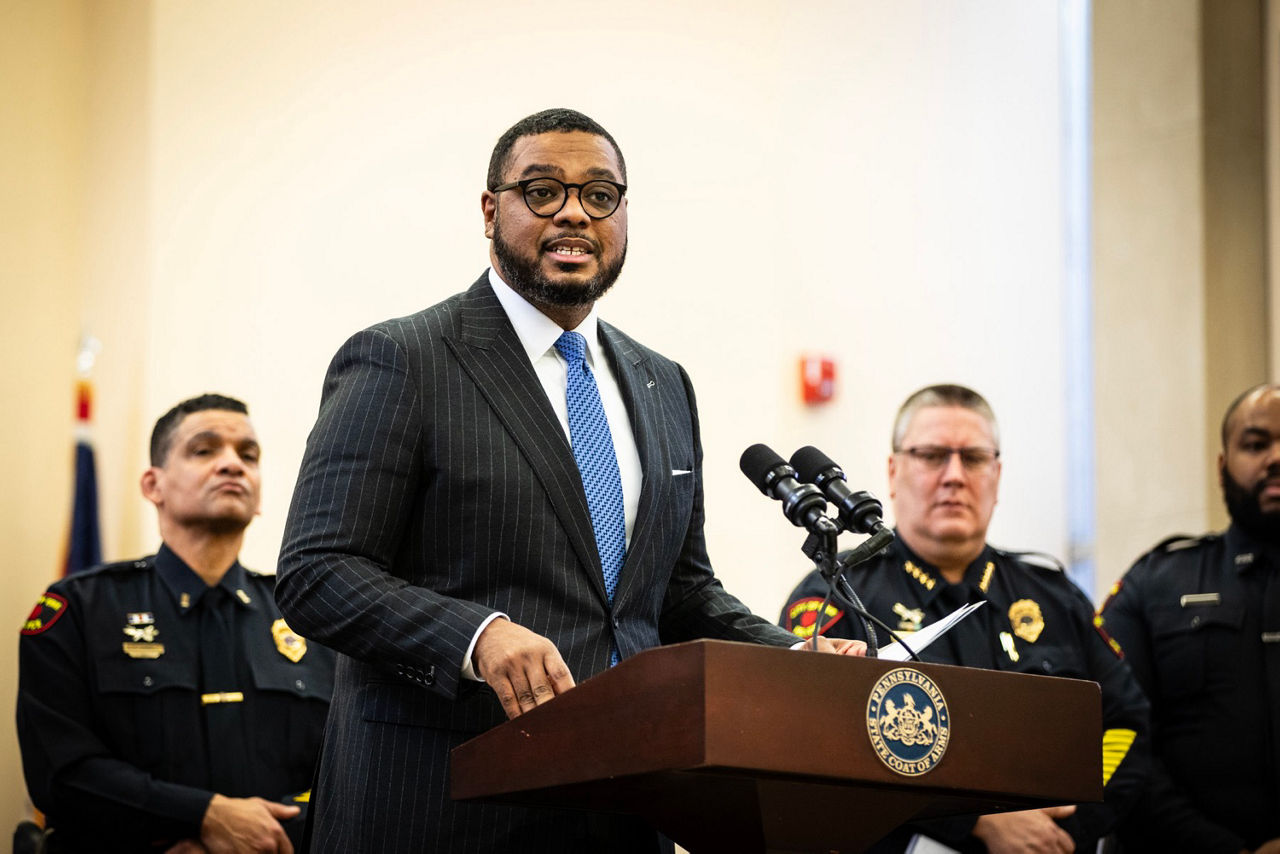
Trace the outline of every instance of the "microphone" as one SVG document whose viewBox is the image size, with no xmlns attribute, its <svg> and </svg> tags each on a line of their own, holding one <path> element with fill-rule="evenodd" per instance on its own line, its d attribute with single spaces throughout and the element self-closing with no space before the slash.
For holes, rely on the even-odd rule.
<svg viewBox="0 0 1280 854">
<path fill-rule="evenodd" d="M 860 533 L 874 534 L 883 528 L 881 503 L 870 493 L 865 491 L 853 491 L 848 485 L 844 471 L 823 452 L 812 446 L 806 446 L 793 453 L 790 464 L 801 479 L 816 486 L 837 509 L 841 520 L 847 529 Z"/>
<path fill-rule="evenodd" d="M 784 515 L 796 526 L 805 528 L 815 534 L 838 535 L 838 528 L 824 513 L 827 501 L 820 490 L 812 484 L 799 482 L 796 478 L 796 471 L 775 452 L 764 444 L 755 444 L 744 451 L 740 460 L 740 469 L 764 495 L 782 502 Z"/>
</svg>

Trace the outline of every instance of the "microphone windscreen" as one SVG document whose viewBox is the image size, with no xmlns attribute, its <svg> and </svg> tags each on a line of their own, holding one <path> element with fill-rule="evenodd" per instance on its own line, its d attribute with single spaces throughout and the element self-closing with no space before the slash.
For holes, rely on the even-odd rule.
<svg viewBox="0 0 1280 854">
<path fill-rule="evenodd" d="M 790 464 L 796 471 L 802 481 L 811 483 L 815 482 L 819 474 L 831 468 L 839 468 L 837 464 L 824 453 L 815 447 L 811 446 L 806 446 L 797 450 L 791 457 Z"/>
<path fill-rule="evenodd" d="M 762 492 L 766 492 L 768 484 L 768 474 L 779 466 L 785 466 L 786 462 L 774 451 L 764 444 L 755 444 L 746 449 L 743 453 L 740 460 L 740 468 L 745 476 Z"/>
</svg>

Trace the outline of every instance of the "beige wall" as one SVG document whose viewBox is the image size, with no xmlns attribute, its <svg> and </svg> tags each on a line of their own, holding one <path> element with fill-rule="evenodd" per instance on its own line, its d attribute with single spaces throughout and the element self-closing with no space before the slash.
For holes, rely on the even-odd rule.
<svg viewBox="0 0 1280 854">
<path fill-rule="evenodd" d="M 1204 486 L 1204 384 L 1205 368 L 1203 272 L 1204 268 L 1202 162 L 1198 13 L 1197 0 L 1106 1 L 1094 3 L 1093 220 L 1097 420 L 1098 578 L 1116 578 L 1136 556 L 1169 531 L 1200 531 L 1208 517 Z"/>
<path fill-rule="evenodd" d="M 16 630 L 44 586 L 60 571 L 64 550 L 69 499 L 76 346 L 83 295 L 86 65 L 85 16 L 81 2 L 0 1 L 0 186 L 0 287 L 4 290 L 0 318 L 0 358 L 7 367 L 0 375 L 0 394 L 10 415 L 0 420 L 0 447 L 4 448 L 5 489 L 0 490 L 0 528 L 5 546 L 6 568 L 0 575 L 0 598 L 7 610 L 8 642 L 0 644 L 0 711 L 11 717 L 16 687 Z M 21 780 L 15 733 L 11 724 L 0 729 L 0 829 L 5 833 L 24 814 L 25 790 Z"/>
<path fill-rule="evenodd" d="M 1204 207 L 1205 379 L 1205 461 L 1213 462 L 1221 449 L 1221 413 L 1240 392 L 1268 377 L 1270 327 L 1267 309 L 1267 234 L 1264 124 L 1263 5 L 1259 0 L 1218 0 L 1202 4 L 1200 19 Z M 1229 523 L 1217 478 L 1212 472 L 1205 482 L 1210 527 L 1223 528 Z"/>
<path fill-rule="evenodd" d="M 147 334 L 148 298 L 153 277 L 150 262 L 151 216 L 151 2 L 132 0 L 127 3 L 86 2 L 89 29 L 86 174 L 85 178 L 86 262 L 83 312 L 85 331 L 104 343 L 93 373 L 99 396 L 95 430 L 100 450 L 97 458 L 105 555 L 112 559 L 141 554 L 154 543 L 154 512 L 139 496 L 138 479 L 146 463 L 147 436 L 156 417 L 146 406 L 145 391 L 148 386 L 150 341 Z"/>
<path fill-rule="evenodd" d="M 304 437 L 315 412 L 324 365 L 343 338 L 362 325 L 428 305 L 470 283 L 486 263 L 477 194 L 491 143 L 509 121 L 552 103 L 569 102 L 602 120 L 623 142 L 631 169 L 632 250 L 623 279 L 602 305 L 602 315 L 687 365 L 699 390 L 705 442 L 712 553 L 731 588 L 762 612 L 774 613 L 803 567 L 799 535 L 737 472 L 741 449 L 763 440 L 785 454 L 811 441 L 843 460 L 856 482 L 882 492 L 891 413 L 908 390 L 942 378 L 968 382 L 990 394 L 1008 429 L 1006 488 L 1037 500 L 1007 502 L 993 534 L 1000 542 L 1062 552 L 1063 461 L 1062 447 L 1058 31 L 1054 4 L 990 3 L 814 3 L 787 9 L 771 2 L 695 6 L 669 1 L 633 10 L 590 8 L 576 39 L 609 42 L 607 68 L 591 73 L 592 57 L 562 56 L 578 73 L 569 86 L 532 70 L 520 47 L 539 37 L 563 43 L 562 26 L 526 4 L 383 4 L 377 16 L 341 3 L 310 14 L 311 4 L 157 4 L 154 17 L 150 179 L 153 195 L 145 410 L 155 412 L 194 389 L 222 388 L 247 398 L 265 443 L 266 502 L 245 549 L 251 565 L 272 566 Z M 839 402 L 809 411 L 796 400 L 796 358 L 809 349 L 832 353 L 843 370 Z M 999 337 L 964 331 L 996 327 Z"/>
<path fill-rule="evenodd" d="M 1267 312 L 1264 154 L 1262 134 L 1263 83 L 1260 5 L 1254 0 L 1158 0 L 1098 0 L 1094 3 L 1093 212 L 1098 481 L 1098 590 L 1102 590 L 1140 554 L 1171 533 L 1196 533 L 1226 524 L 1214 462 L 1219 447 L 1218 424 L 1225 406 L 1238 391 L 1265 378 L 1271 332 Z"/>
<path fill-rule="evenodd" d="M 1268 245 L 1267 282 L 1267 316 L 1269 331 L 1269 379 L 1280 377 L 1280 309 L 1280 265 L 1274 261 L 1280 248 L 1280 0 L 1266 0 L 1263 11 L 1264 114 L 1264 139 L 1266 143 L 1267 235 Z"/>
</svg>

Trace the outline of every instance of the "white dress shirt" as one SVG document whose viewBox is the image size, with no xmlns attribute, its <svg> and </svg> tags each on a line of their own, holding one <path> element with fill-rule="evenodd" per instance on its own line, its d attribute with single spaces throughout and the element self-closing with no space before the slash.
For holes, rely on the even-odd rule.
<svg viewBox="0 0 1280 854">
<path fill-rule="evenodd" d="M 567 363 L 554 346 L 564 330 L 504 282 L 494 269 L 490 268 L 488 275 L 490 284 L 513 326 L 568 440 L 571 436 L 567 408 Z M 626 406 L 615 376 L 599 342 L 597 309 L 594 305 L 586 318 L 574 330 L 586 339 L 586 361 L 594 376 L 608 423 L 618 463 L 624 501 L 626 543 L 629 547 L 637 513 L 642 477 L 639 455 Z M 493 619 L 508 616 L 495 611 L 481 624 L 472 639 L 462 665 L 462 677 L 483 682 L 471 663 L 475 645 L 480 635 Z"/>
</svg>

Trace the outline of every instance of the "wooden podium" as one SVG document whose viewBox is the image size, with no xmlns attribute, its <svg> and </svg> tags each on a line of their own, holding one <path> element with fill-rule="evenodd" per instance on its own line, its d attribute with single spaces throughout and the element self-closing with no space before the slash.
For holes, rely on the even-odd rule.
<svg viewBox="0 0 1280 854">
<path fill-rule="evenodd" d="M 1102 799 L 1100 691 L 1096 683 L 931 664 L 904 663 L 810 653 L 720 641 L 699 641 L 648 650 L 588 680 L 571 691 L 456 748 L 452 755 L 452 797 L 638 814 L 694 854 L 761 852 L 858 852 L 909 819 L 1097 801 Z M 945 701 L 948 727 L 944 752 L 931 769 L 907 775 L 891 769 L 874 747 L 868 722 L 884 718 L 883 682 L 903 676 L 931 681 Z M 869 712 L 869 701 L 877 698 L 878 717 Z"/>
</svg>

